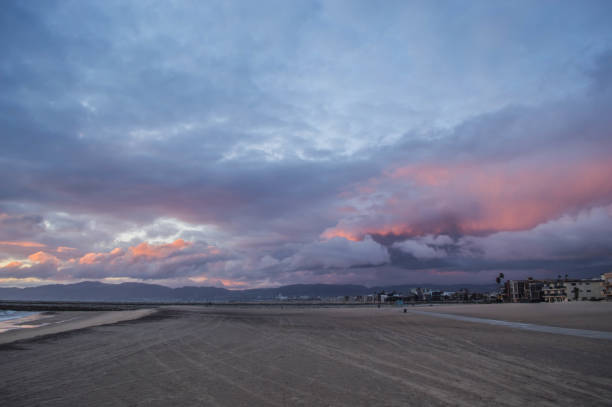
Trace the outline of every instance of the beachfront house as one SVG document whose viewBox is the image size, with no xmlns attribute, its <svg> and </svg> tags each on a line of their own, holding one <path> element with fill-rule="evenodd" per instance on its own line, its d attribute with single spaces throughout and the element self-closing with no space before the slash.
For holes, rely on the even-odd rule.
<svg viewBox="0 0 612 407">
<path fill-rule="evenodd" d="M 568 302 L 569 301 L 601 300 L 605 298 L 605 290 L 604 281 L 600 279 L 595 279 L 591 280 L 570 280 L 564 282 L 565 290 Z"/>
<path fill-rule="evenodd" d="M 560 302 L 567 301 L 566 288 L 562 281 L 548 281 L 544 286 L 542 292 L 542 299 L 546 302 Z"/>
<path fill-rule="evenodd" d="M 608 273 L 605 273 L 601 275 L 601 280 L 603 281 L 604 291 L 604 296 L 606 300 L 612 300 L 612 272 Z"/>
</svg>

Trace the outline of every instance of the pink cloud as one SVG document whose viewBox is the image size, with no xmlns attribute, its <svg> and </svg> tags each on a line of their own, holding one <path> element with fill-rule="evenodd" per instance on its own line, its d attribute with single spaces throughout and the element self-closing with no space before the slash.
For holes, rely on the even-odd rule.
<svg viewBox="0 0 612 407">
<path fill-rule="evenodd" d="M 0 241 L 0 246 L 12 246 L 24 248 L 41 248 L 46 247 L 46 245 L 41 243 L 34 242 L 28 241 Z"/>
<path fill-rule="evenodd" d="M 42 251 L 40 251 L 28 256 L 29 260 L 35 263 L 43 264 L 47 264 L 60 265 L 61 263 L 60 259 L 53 255 Z"/>
<path fill-rule="evenodd" d="M 125 250 L 121 248 L 115 248 L 108 252 L 102 253 L 89 252 L 79 258 L 74 260 L 83 265 L 92 265 L 97 264 L 111 260 L 118 261 L 146 261 L 166 258 L 186 248 L 191 246 L 192 243 L 184 241 L 183 239 L 178 239 L 173 242 L 159 245 L 151 244 L 147 242 L 143 242 L 135 246 L 131 246 Z"/>
<path fill-rule="evenodd" d="M 41 251 L 31 254 L 27 258 L 32 266 L 22 268 L 23 262 L 8 263 L 2 270 L 3 276 L 19 278 L 34 276 L 40 276 L 62 281 L 75 279 L 90 278 L 127 278 L 150 279 L 182 278 L 186 276 L 206 275 L 208 262 L 223 261 L 226 257 L 219 248 L 209 245 L 189 242 L 182 239 L 178 239 L 171 243 L 155 244 L 144 242 L 126 249 L 120 248 L 115 248 L 106 252 L 91 252 L 79 257 L 64 259 L 59 258 L 47 252 Z M 237 287 L 243 285 L 239 280 L 222 276 L 214 276 L 215 280 L 226 286 Z"/>
<path fill-rule="evenodd" d="M 167 257 L 176 252 L 188 247 L 192 244 L 181 239 L 178 239 L 171 243 L 158 245 L 153 245 L 146 242 L 141 243 L 137 246 L 131 247 L 128 250 L 133 258 L 160 258 Z"/>
<path fill-rule="evenodd" d="M 15 269 L 21 267 L 23 264 L 23 262 L 17 261 L 11 261 L 3 266 L 2 268 L 7 269 Z"/>
<path fill-rule="evenodd" d="M 478 235 L 506 231 L 526 230 L 565 214 L 612 202 L 612 162 L 607 156 L 593 155 L 587 158 L 568 155 L 555 154 L 544 157 L 537 156 L 508 161 L 476 163 L 425 164 L 402 166 L 386 171 L 377 179 L 375 191 L 364 195 L 364 188 L 357 186 L 353 198 L 369 202 L 368 207 L 356 214 L 348 214 L 339 221 L 337 225 L 324 231 L 323 238 L 338 236 L 357 241 L 367 234 L 416 236 L 426 234 L 469 234 Z"/>
</svg>

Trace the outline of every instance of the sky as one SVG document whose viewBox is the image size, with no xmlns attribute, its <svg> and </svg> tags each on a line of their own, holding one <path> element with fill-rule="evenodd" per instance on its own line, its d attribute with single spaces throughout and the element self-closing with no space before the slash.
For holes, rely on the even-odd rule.
<svg viewBox="0 0 612 407">
<path fill-rule="evenodd" d="M 6 1 L 0 10 L 0 286 L 27 286 L 95 280 L 111 283 L 142 282 L 172 286 L 215 286 L 238 289 L 301 283 L 353 283 L 366 285 L 492 283 L 501 271 L 509 278 L 592 277 L 612 270 L 612 9 L 611 1 L 246 1 Z"/>
</svg>

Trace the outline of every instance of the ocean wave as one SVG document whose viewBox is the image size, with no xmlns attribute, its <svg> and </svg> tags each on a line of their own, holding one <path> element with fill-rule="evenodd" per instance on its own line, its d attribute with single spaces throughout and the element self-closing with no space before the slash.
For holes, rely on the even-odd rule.
<svg viewBox="0 0 612 407">
<path fill-rule="evenodd" d="M 12 310 L 0 310 L 0 321 L 4 321 L 9 320 L 21 318 L 31 315 L 36 314 L 33 312 L 18 311 Z"/>
</svg>

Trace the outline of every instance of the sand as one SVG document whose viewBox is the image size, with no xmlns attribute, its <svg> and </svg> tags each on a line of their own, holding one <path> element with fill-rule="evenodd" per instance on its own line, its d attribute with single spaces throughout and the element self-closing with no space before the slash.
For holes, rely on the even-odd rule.
<svg viewBox="0 0 612 407">
<path fill-rule="evenodd" d="M 584 302 L 540 303 L 536 304 L 523 303 L 511 304 L 465 304 L 418 307 L 419 311 L 435 312 L 453 314 L 482 318 L 556 326 L 568 328 L 585 329 L 608 331 L 612 331 L 612 302 Z"/>
<path fill-rule="evenodd" d="M 612 341 L 526 331 L 477 323 L 442 319 L 420 314 L 403 313 L 401 308 L 183 307 L 167 307 L 144 318 L 16 342 L 0 347 L 0 398 L 2 406 L 70 406 L 74 405 L 117 406 L 219 405 L 224 406 L 339 406 L 546 405 L 612 405 Z M 547 304 L 525 304 L 525 308 L 502 303 L 492 308 L 446 307 L 443 312 L 480 312 L 493 319 L 529 316 L 531 323 L 543 323 L 552 320 L 563 322 L 567 308 L 537 308 Z M 610 329 L 612 323 L 609 304 L 594 304 L 602 307 L 571 308 L 572 315 L 582 315 L 583 322 L 570 318 L 572 327 Z"/>
<path fill-rule="evenodd" d="M 22 340 L 26 340 L 38 337 L 55 334 L 103 325 L 141 318 L 150 315 L 156 311 L 153 309 L 138 309 L 140 310 L 118 311 L 63 311 L 42 313 L 11 322 L 27 326 L 27 328 L 15 329 L 0 333 L 0 345 Z"/>
</svg>

